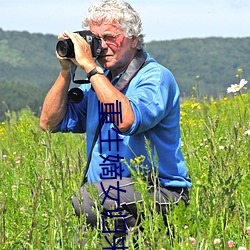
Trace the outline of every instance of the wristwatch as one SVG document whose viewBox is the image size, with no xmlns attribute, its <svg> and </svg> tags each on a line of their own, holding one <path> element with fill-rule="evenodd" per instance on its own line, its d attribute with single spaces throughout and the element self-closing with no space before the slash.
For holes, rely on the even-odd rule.
<svg viewBox="0 0 250 250">
<path fill-rule="evenodd" d="M 93 75 L 98 74 L 104 75 L 104 72 L 102 68 L 98 66 L 95 67 L 97 68 L 92 69 L 88 74 L 87 72 L 87 77 L 90 81 L 90 79 Z"/>
</svg>

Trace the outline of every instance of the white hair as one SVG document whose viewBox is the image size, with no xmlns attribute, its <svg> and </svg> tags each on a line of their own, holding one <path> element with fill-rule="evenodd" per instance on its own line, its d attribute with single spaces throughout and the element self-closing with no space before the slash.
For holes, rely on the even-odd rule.
<svg viewBox="0 0 250 250">
<path fill-rule="evenodd" d="M 138 38 L 137 49 L 143 49 L 144 45 L 144 34 L 142 34 L 142 24 L 141 19 L 138 13 L 132 8 L 130 4 L 124 1 L 120 0 L 105 0 L 103 1 L 94 3 L 89 9 L 89 15 L 84 18 L 82 24 L 83 28 L 89 28 L 90 19 L 91 20 L 96 23 L 101 24 L 104 19 L 109 22 L 117 24 L 125 33 L 126 37 L 131 38 L 136 37 Z"/>
</svg>

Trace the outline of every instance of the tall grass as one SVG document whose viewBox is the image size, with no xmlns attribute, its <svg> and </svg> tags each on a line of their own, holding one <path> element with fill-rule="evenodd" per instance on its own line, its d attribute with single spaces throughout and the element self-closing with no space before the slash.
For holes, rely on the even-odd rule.
<svg viewBox="0 0 250 250">
<path fill-rule="evenodd" d="M 138 186 L 138 190 L 143 194 L 144 203 L 138 207 L 144 214 L 141 224 L 144 230 L 136 230 L 136 234 L 132 232 L 127 239 L 126 246 L 133 249 L 228 249 L 228 240 L 233 241 L 235 250 L 242 246 L 250 250 L 250 236 L 246 230 L 250 223 L 250 114 L 249 110 L 250 94 L 216 100 L 206 100 L 198 101 L 194 98 L 185 101 L 181 106 L 181 123 L 183 144 L 182 148 L 194 186 L 190 192 L 191 202 L 186 208 L 181 204 L 172 208 L 167 216 L 168 225 L 164 225 L 162 215 L 157 214 L 154 209 L 154 204 L 147 194 L 147 187 L 142 180 Z M 84 216 L 80 221 L 75 217 L 70 198 L 76 193 L 81 183 L 85 162 L 85 144 L 84 135 L 78 134 L 53 134 L 40 132 L 37 119 L 28 108 L 17 114 L 13 113 L 6 114 L 6 120 L 0 124 L 0 249 L 81 249 L 74 239 L 77 227 L 85 223 Z M 105 244 L 104 236 L 98 229 L 90 229 L 86 234 L 88 241 L 85 249 L 101 249 Z M 137 158 L 131 163 L 137 165 L 143 164 L 143 158 Z M 136 176 L 139 181 L 141 176 Z"/>
</svg>

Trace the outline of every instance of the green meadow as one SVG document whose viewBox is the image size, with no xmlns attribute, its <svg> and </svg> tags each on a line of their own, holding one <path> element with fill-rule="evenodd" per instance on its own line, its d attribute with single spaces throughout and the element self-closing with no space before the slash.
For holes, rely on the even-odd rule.
<svg viewBox="0 0 250 250">
<path fill-rule="evenodd" d="M 250 96 L 247 92 L 234 94 L 230 93 L 220 99 L 192 97 L 181 103 L 182 148 L 193 184 L 190 194 L 190 203 L 186 208 L 181 204 L 170 209 L 167 217 L 168 225 L 164 225 L 162 215 L 156 213 L 154 209 L 154 203 L 147 194 L 147 186 L 135 172 L 134 176 L 138 181 L 138 190 L 143 194 L 144 203 L 138 207 L 143 216 L 140 229 L 132 231 L 126 240 L 125 245 L 130 249 L 151 249 L 156 250 L 185 249 L 250 249 Z M 52 250 L 61 249 L 81 249 L 76 239 L 77 235 L 76 228 L 86 224 L 84 216 L 79 220 L 75 217 L 70 198 L 75 195 L 80 186 L 86 161 L 85 152 L 85 137 L 81 134 L 53 134 L 40 131 L 39 126 L 39 119 L 28 108 L 16 113 L 7 111 L 5 120 L 0 125 L 0 249 L 12 250 L 29 249 L 48 249 Z M 89 229 L 85 235 L 87 242 L 86 249 L 124 249 L 122 248 L 112 248 L 106 242 L 105 235 L 112 241 L 112 235 L 103 234 L 100 229 Z M 128 164 L 143 166 L 143 157 L 139 156 Z"/>
</svg>

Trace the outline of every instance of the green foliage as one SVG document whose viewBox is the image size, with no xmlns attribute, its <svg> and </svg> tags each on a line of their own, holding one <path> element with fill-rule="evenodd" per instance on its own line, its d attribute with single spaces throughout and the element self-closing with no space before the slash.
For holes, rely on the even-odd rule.
<svg viewBox="0 0 250 250">
<path fill-rule="evenodd" d="M 60 69 L 58 62 L 55 55 L 55 45 L 57 41 L 56 37 L 52 35 L 32 34 L 26 32 L 4 31 L 0 28 L 0 108 L 0 121 L 2 121 L 5 113 L 9 110 L 14 111 L 18 111 L 29 106 L 36 114 L 39 114 L 45 95 L 54 82 Z"/>
<path fill-rule="evenodd" d="M 199 83 L 201 92 L 200 95 L 217 97 L 221 95 L 225 95 L 224 87 L 228 86 L 236 81 L 235 76 L 238 68 L 242 68 L 248 70 L 250 63 L 250 38 L 212 38 L 198 39 L 185 39 L 166 41 L 156 41 L 146 44 L 146 49 L 161 63 L 167 67 L 173 72 L 180 87 L 182 94 L 189 96 L 192 92 L 192 87 L 198 85 Z M 244 78 L 250 78 L 249 72 L 244 73 Z M 235 71 L 235 75 L 231 73 Z"/>
<path fill-rule="evenodd" d="M 27 32 L 6 31 L 0 30 L 0 79 L 10 81 L 27 82 L 31 83 L 35 86 L 39 86 L 42 90 L 47 90 L 54 81 L 60 68 L 55 55 L 55 47 L 57 40 L 56 36 L 51 35 L 31 34 Z"/>
<path fill-rule="evenodd" d="M 44 99 L 45 93 L 45 91 L 40 90 L 39 87 L 28 82 L 8 82 L 4 80 L 0 80 L 0 121 L 3 121 L 5 119 L 6 115 L 10 110 L 15 111 L 19 111 L 21 107 L 25 107 L 31 109 L 37 115 L 39 115 L 42 104 Z M 38 96 L 37 93 L 41 93 Z"/>
<path fill-rule="evenodd" d="M 63 135 L 52 135 L 48 133 L 41 132 L 39 129 L 38 119 L 28 110 L 24 110 L 17 114 L 12 113 L 6 122 L 2 122 L 0 130 L 0 169 L 1 173 L 0 178 L 0 249 L 73 249 L 65 246 L 66 242 L 60 240 L 69 237 L 68 246 L 71 244 L 75 231 L 76 220 L 72 210 L 71 201 L 72 194 L 79 188 L 84 164 L 84 153 L 85 142 L 80 135 L 65 136 Z"/>
<path fill-rule="evenodd" d="M 129 249 L 175 250 L 188 249 L 227 249 L 228 240 L 234 240 L 236 249 L 241 246 L 250 249 L 250 236 L 245 229 L 250 226 L 250 181 L 250 129 L 249 94 L 242 94 L 217 100 L 211 99 L 198 100 L 194 98 L 186 100 L 181 106 L 181 122 L 183 143 L 182 148 L 193 183 L 193 187 L 190 192 L 190 203 L 186 208 L 181 204 L 172 208 L 166 217 L 170 224 L 166 227 L 163 223 L 163 216 L 155 212 L 154 197 L 149 197 L 146 183 L 136 171 L 132 174 L 138 183 L 136 187 L 143 197 L 143 201 L 138 208 L 144 215 L 142 222 L 143 230 L 133 230 L 129 236 L 126 243 Z M 80 249 L 74 238 L 77 226 L 87 225 L 83 215 L 80 221 L 76 219 L 71 202 L 71 197 L 76 193 L 82 180 L 83 169 L 85 164 L 85 141 L 82 134 L 55 134 L 45 133 L 39 130 L 38 118 L 27 108 L 20 112 L 8 114 L 7 119 L 0 124 L 0 249 Z M 101 249 L 101 245 L 105 242 L 104 236 L 98 229 L 90 229 L 85 233 L 88 243 L 86 249 Z M 143 167 L 144 156 L 138 156 L 129 163 L 136 170 L 136 167 Z"/>
</svg>

